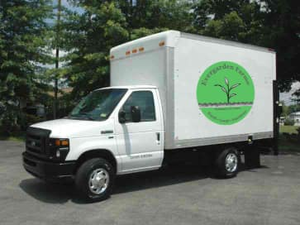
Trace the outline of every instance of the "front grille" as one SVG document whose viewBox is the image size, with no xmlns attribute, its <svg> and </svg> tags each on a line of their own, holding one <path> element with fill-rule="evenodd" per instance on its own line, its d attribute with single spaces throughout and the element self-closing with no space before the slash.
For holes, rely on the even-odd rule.
<svg viewBox="0 0 300 225">
<path fill-rule="evenodd" d="M 48 149 L 49 136 L 50 136 L 51 131 L 49 130 L 42 129 L 29 127 L 26 133 L 26 151 L 34 155 L 42 157 L 47 155 L 48 153 L 47 149 Z"/>
</svg>

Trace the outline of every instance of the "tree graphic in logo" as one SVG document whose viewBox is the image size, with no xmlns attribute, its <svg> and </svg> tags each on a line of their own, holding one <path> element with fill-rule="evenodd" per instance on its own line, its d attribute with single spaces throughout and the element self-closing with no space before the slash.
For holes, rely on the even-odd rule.
<svg viewBox="0 0 300 225">
<path fill-rule="evenodd" d="M 227 99 L 227 103 L 230 103 L 230 99 L 237 95 L 236 93 L 231 93 L 231 91 L 235 88 L 236 88 L 241 85 L 241 83 L 237 83 L 232 85 L 233 86 L 230 86 L 228 78 L 225 77 L 225 86 L 223 86 L 220 84 L 215 84 L 214 86 L 220 87 L 222 91 L 226 94 Z"/>
</svg>

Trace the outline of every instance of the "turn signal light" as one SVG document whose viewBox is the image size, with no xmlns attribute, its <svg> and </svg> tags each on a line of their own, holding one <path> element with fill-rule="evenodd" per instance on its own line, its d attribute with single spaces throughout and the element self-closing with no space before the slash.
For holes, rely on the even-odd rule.
<svg viewBox="0 0 300 225">
<path fill-rule="evenodd" d="M 58 146 L 69 146 L 69 140 L 65 139 L 64 140 L 56 139 L 55 141 L 55 145 Z"/>
</svg>

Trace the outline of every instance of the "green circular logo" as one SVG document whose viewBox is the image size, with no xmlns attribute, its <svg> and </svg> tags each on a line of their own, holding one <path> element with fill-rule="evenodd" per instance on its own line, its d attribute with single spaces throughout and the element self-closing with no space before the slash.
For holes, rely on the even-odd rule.
<svg viewBox="0 0 300 225">
<path fill-rule="evenodd" d="M 197 99 L 199 108 L 206 117 L 213 122 L 220 125 L 231 125 L 237 123 L 246 117 L 246 116 L 250 111 L 252 107 L 254 99 L 254 87 L 252 79 L 246 70 L 241 66 L 236 63 L 227 61 L 223 61 L 214 64 L 207 68 L 200 77 L 197 87 Z"/>
</svg>

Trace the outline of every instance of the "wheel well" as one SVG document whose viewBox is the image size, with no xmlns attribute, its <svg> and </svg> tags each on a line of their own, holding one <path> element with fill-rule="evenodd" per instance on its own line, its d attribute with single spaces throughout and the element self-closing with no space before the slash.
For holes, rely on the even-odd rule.
<svg viewBox="0 0 300 225">
<path fill-rule="evenodd" d="M 114 167 L 115 171 L 117 171 L 117 162 L 114 156 L 109 150 L 103 149 L 98 149 L 94 150 L 91 150 L 84 153 L 80 156 L 76 162 L 76 168 L 74 172 L 76 173 L 79 167 L 86 161 L 93 158 L 102 158 L 106 160 Z"/>
</svg>

